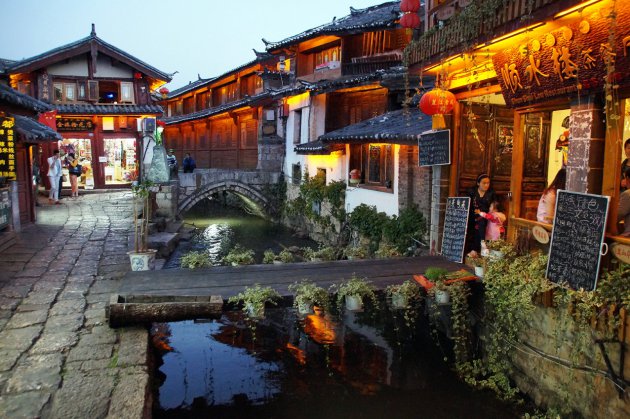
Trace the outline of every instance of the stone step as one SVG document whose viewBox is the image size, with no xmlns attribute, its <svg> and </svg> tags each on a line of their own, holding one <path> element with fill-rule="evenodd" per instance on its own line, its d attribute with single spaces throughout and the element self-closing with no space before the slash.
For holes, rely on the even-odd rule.
<svg viewBox="0 0 630 419">
<path fill-rule="evenodd" d="M 179 234 L 175 233 L 160 232 L 158 233 L 148 235 L 148 247 L 152 249 L 157 249 L 157 258 L 165 258 L 169 256 L 175 249 L 180 239 Z"/>
</svg>

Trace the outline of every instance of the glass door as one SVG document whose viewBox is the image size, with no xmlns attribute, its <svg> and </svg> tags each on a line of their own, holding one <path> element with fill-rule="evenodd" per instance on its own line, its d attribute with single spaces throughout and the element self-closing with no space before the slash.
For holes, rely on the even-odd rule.
<svg viewBox="0 0 630 419">
<path fill-rule="evenodd" d="M 73 153 L 81 166 L 82 166 L 83 175 L 78 180 L 78 184 L 80 188 L 89 189 L 93 189 L 94 185 L 94 180 L 92 166 L 92 145 L 90 139 L 70 138 L 65 138 L 57 144 L 58 145 L 63 166 L 63 173 L 65 176 L 66 181 L 62 183 L 64 187 L 70 188 L 70 184 L 68 172 L 68 162 L 67 158 L 68 154 Z"/>
</svg>

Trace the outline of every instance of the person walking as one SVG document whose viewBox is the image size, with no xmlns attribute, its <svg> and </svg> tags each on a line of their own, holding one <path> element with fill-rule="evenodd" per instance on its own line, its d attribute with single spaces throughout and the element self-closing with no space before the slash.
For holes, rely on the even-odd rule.
<svg viewBox="0 0 630 419">
<path fill-rule="evenodd" d="M 62 168 L 61 161 L 59 157 L 59 150 L 56 148 L 53 152 L 53 156 L 48 158 L 47 160 L 49 167 L 47 174 L 50 182 L 49 201 L 50 204 L 60 204 L 59 199 L 59 191 L 60 181 L 62 174 Z"/>
<path fill-rule="evenodd" d="M 186 173 L 191 173 L 195 170 L 196 166 L 195 160 L 191 157 L 190 153 L 186 153 L 185 157 L 183 160 L 183 172 Z"/>
<path fill-rule="evenodd" d="M 78 198 L 78 178 L 82 173 L 82 166 L 78 163 L 78 159 L 76 159 L 74 153 L 69 153 L 67 158 L 68 162 L 68 166 L 71 188 L 71 198 Z"/>
</svg>

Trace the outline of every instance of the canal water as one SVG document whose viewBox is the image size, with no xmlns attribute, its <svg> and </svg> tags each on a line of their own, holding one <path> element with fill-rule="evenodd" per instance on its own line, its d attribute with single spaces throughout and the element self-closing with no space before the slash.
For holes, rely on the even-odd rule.
<svg viewBox="0 0 630 419">
<path fill-rule="evenodd" d="M 268 309 L 264 320 L 252 322 L 239 311 L 227 311 L 218 319 L 152 324 L 151 335 L 157 358 L 153 417 L 158 418 L 265 418 L 309 419 L 336 418 L 516 418 L 522 415 L 514 406 L 497 401 L 491 393 L 475 391 L 460 381 L 444 361 L 445 354 L 434 344 L 420 308 L 411 316 L 417 320 L 410 323 L 409 317 L 388 309 L 381 296 L 380 308 L 360 313 L 330 314 L 321 313 L 300 318 L 291 307 Z M 181 244 L 165 267 L 178 267 L 181 255 L 191 250 L 208 250 L 214 264 L 218 264 L 223 253 L 236 244 L 255 250 L 259 262 L 265 249 L 270 248 L 276 252 L 287 247 L 316 247 L 316 243 L 295 237 L 291 231 L 235 209 L 209 204 L 186 215 L 185 222 L 198 228 L 192 240 Z"/>
</svg>

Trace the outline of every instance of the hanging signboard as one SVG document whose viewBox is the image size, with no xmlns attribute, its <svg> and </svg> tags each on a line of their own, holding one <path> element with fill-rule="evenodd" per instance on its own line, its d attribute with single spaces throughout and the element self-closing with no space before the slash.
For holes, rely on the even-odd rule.
<svg viewBox="0 0 630 419">
<path fill-rule="evenodd" d="M 418 145 L 419 153 L 419 166 L 449 165 L 451 162 L 450 135 L 450 130 L 439 130 L 435 131 L 428 131 L 421 134 Z"/>
<path fill-rule="evenodd" d="M 556 206 L 546 275 L 549 280 L 558 283 L 567 283 L 571 288 L 591 291 L 595 289 L 599 270 L 605 230 L 608 211 L 609 197 L 559 190 L 557 195 Z"/>
<path fill-rule="evenodd" d="M 461 263 L 463 260 L 465 240 L 469 217 L 469 212 L 471 197 L 448 197 L 447 200 L 443 234 L 442 241 L 441 252 L 443 256 L 452 261 Z"/>
<path fill-rule="evenodd" d="M 16 179 L 16 143 L 14 127 L 16 121 L 11 117 L 0 117 L 0 177 L 4 177 L 8 179 Z"/>
<path fill-rule="evenodd" d="M 90 131 L 94 130 L 94 125 L 91 119 L 87 118 L 57 118 L 56 123 L 57 131 Z"/>
</svg>

